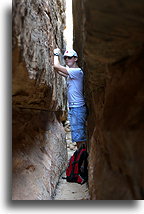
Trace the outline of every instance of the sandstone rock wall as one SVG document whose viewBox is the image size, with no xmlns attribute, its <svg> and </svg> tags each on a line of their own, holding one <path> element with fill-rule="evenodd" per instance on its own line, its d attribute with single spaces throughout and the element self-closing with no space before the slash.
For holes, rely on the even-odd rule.
<svg viewBox="0 0 144 214">
<path fill-rule="evenodd" d="M 13 87 L 13 134 L 13 148 L 12 152 L 13 158 L 13 185 L 12 196 L 13 200 L 47 200 L 52 198 L 59 176 L 64 168 L 67 160 L 65 134 L 62 123 L 65 118 L 66 105 L 65 80 L 54 72 L 53 65 L 53 49 L 57 46 L 64 49 L 65 45 L 63 38 L 63 31 L 65 27 L 65 4 L 64 0 L 35 0 L 37 1 L 29 0 L 13 0 L 13 75 L 12 73 Z"/>
<path fill-rule="evenodd" d="M 144 136 L 144 122 L 143 124 L 144 116 L 144 50 L 144 4 L 142 0 L 135 1 L 113 0 L 108 1 L 88 0 L 81 0 L 79 1 L 73 1 L 74 27 L 74 47 L 80 54 L 80 65 L 82 65 L 85 71 L 85 91 L 90 114 L 89 115 L 88 124 L 89 146 L 89 186 L 91 199 L 144 199 L 144 171 L 143 167 L 144 163 L 144 146 L 143 142 Z M 82 13 L 82 20 L 78 15 Z"/>
</svg>

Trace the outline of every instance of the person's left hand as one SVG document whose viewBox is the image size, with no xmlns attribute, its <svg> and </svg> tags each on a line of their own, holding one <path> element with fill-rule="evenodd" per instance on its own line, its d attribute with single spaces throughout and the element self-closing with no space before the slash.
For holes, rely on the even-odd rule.
<svg viewBox="0 0 144 214">
<path fill-rule="evenodd" d="M 60 50 L 61 49 L 57 48 L 55 49 L 54 50 L 54 54 L 58 56 L 60 54 Z"/>
</svg>

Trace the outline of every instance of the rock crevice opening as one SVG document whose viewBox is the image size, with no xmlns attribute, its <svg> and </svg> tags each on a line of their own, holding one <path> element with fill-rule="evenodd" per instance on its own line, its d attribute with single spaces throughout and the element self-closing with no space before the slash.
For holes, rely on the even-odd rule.
<svg viewBox="0 0 144 214">
<path fill-rule="evenodd" d="M 114 1 L 110 0 L 109 2 L 94 0 L 81 0 L 73 2 L 74 49 L 79 53 L 79 64 L 85 72 L 85 93 L 87 102 L 89 109 L 88 126 L 89 174 L 89 191 L 91 200 L 100 199 L 100 200 L 115 199 L 143 199 L 144 185 L 143 181 L 144 149 L 143 141 L 144 137 L 143 111 L 144 107 L 144 73 L 143 75 L 144 65 L 143 61 L 144 55 L 144 11 L 143 9 L 144 5 L 142 0 Z M 58 182 L 59 177 L 67 163 L 67 158 L 66 137 L 62 122 L 66 120 L 66 109 L 67 111 L 65 81 L 63 77 L 59 76 L 54 72 L 53 65 L 53 49 L 57 46 L 61 49 L 65 49 L 65 44 L 63 32 L 65 28 L 65 1 L 61 0 L 43 1 L 44 0 L 33 1 L 31 0 L 23 1 L 13 0 L 13 96 L 13 193 L 12 200 L 51 200 Z"/>
</svg>

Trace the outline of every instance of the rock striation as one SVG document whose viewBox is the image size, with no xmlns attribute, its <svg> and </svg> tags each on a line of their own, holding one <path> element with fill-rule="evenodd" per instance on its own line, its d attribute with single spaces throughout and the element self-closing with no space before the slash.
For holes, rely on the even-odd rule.
<svg viewBox="0 0 144 214">
<path fill-rule="evenodd" d="M 92 200 L 99 199 L 103 200 L 114 199 L 144 199 L 144 171 L 143 167 L 144 163 L 144 146 L 143 142 L 144 136 L 144 122 L 143 124 L 144 116 L 144 62 L 144 2 L 141 0 L 135 1 L 127 0 L 115 1 L 82 0 L 78 1 L 73 1 L 74 27 L 74 47 L 79 54 L 80 58 L 79 62 L 85 71 L 85 91 L 87 102 L 89 109 L 88 127 L 89 147 L 89 190 Z M 79 14 L 82 14 L 81 20 Z"/>
<path fill-rule="evenodd" d="M 64 0 L 53 0 L 49 1 L 45 0 L 39 0 L 35 1 L 31 0 L 23 1 L 13 0 L 13 32 L 12 36 L 13 42 L 13 60 L 12 89 L 13 121 L 12 131 L 13 138 L 12 145 L 13 167 L 13 179 L 12 200 L 51 200 L 60 175 L 65 167 L 67 162 L 66 138 L 64 129 L 62 123 L 66 116 L 66 106 L 65 81 L 63 77 L 59 76 L 54 72 L 53 65 L 53 49 L 58 46 L 61 49 L 65 47 L 65 43 L 63 39 L 63 31 L 65 27 L 65 4 Z"/>
</svg>

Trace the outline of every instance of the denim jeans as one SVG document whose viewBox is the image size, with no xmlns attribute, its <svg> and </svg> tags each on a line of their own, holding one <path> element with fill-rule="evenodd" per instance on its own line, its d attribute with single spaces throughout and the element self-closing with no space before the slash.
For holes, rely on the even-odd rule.
<svg viewBox="0 0 144 214">
<path fill-rule="evenodd" d="M 69 112 L 68 115 L 70 123 L 71 129 L 72 138 L 72 142 L 78 142 L 85 141 L 87 140 L 86 133 L 86 123 L 87 113 L 87 109 L 85 105 L 84 106 L 78 107 L 73 107 L 69 108 Z"/>
</svg>

